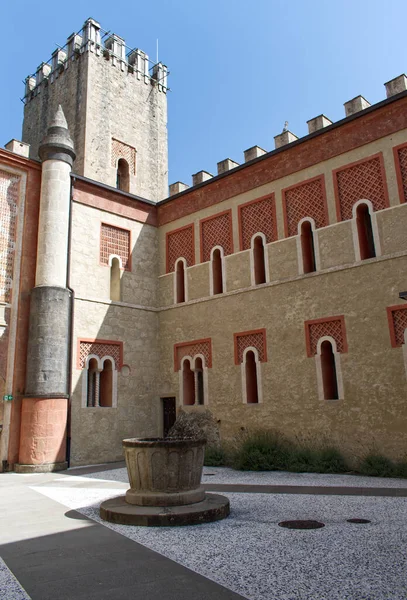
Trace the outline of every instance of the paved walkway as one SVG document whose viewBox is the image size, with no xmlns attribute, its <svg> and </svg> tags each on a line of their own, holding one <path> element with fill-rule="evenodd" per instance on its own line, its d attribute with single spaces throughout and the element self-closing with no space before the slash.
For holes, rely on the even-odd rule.
<svg viewBox="0 0 407 600">
<path fill-rule="evenodd" d="M 236 600 L 243 597 L 146 547 L 102 525 L 32 489 L 33 486 L 60 485 L 69 486 L 69 475 L 85 475 L 99 471 L 106 471 L 109 466 L 75 469 L 64 473 L 28 475 L 0 474 L 0 512 L 2 516 L 0 556 L 32 600 L 98 599 L 127 600 L 133 598 L 147 600 L 183 600 L 212 598 L 222 600 Z M 357 495 L 407 497 L 407 488 L 374 488 L 313 486 L 218 484 L 214 483 L 205 485 L 210 491 L 278 494 Z M 0 599 L 5 600 L 27 599 L 22 590 L 20 596 L 9 582 L 8 591 L 0 590 Z M 96 487 L 100 482 L 96 479 L 92 481 Z"/>
</svg>

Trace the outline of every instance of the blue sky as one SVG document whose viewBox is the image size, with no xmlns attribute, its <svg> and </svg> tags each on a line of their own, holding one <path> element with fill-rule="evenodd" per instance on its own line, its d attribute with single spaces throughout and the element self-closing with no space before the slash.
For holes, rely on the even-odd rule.
<svg viewBox="0 0 407 600">
<path fill-rule="evenodd" d="M 285 120 L 289 122 L 289 129 L 299 136 L 307 134 L 306 120 L 323 113 L 335 122 L 344 116 L 343 103 L 359 94 L 364 95 L 372 104 L 385 98 L 384 83 L 407 70 L 407 54 L 405 43 L 407 3 L 403 0 L 305 0 L 157 0 L 150 2 L 115 0 L 71 0 L 62 5 L 50 0 L 16 0 L 9 2 L 2 0 L 0 9 L 3 54 L 0 64 L 0 146 L 13 137 L 21 138 L 23 79 L 43 61 L 48 59 L 58 43 L 63 46 L 69 34 L 80 29 L 85 19 L 91 16 L 100 22 L 103 28 L 124 37 L 129 47 L 139 47 L 155 58 L 157 37 L 159 41 L 159 57 L 170 69 L 168 102 L 169 118 L 169 182 L 180 180 L 191 184 L 191 174 L 203 169 L 216 174 L 216 163 L 228 157 L 243 163 L 243 151 L 256 144 L 269 151 L 274 148 L 273 136 L 282 131 Z"/>
</svg>

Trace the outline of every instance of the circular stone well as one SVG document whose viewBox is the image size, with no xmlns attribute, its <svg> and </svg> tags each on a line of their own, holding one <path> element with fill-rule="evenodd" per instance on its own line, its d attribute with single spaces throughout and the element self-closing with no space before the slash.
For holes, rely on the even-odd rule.
<svg viewBox="0 0 407 600">
<path fill-rule="evenodd" d="M 207 494 L 201 485 L 201 481 L 204 458 L 205 440 L 189 439 L 173 439 L 151 438 L 141 439 L 133 438 L 123 440 L 123 445 L 130 486 L 125 495 L 104 501 L 100 507 L 100 515 L 102 519 L 118 524 L 152 526 L 169 526 L 198 524 L 222 519 L 230 515 L 229 499 L 218 494 Z"/>
</svg>

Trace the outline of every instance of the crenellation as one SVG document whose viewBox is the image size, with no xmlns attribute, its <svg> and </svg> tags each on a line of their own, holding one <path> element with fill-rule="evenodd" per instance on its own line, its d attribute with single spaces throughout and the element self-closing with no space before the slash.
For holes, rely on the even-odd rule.
<svg viewBox="0 0 407 600">
<path fill-rule="evenodd" d="M 296 135 L 291 132 L 287 130 L 286 130 L 276 136 L 274 136 L 275 145 L 275 149 L 277 149 L 281 147 L 291 143 L 299 139 Z"/>
<path fill-rule="evenodd" d="M 308 132 L 309 134 L 313 133 L 330 125 L 332 125 L 332 121 L 325 116 L 326 115 L 321 114 L 321 115 L 307 121 L 308 127 Z"/>
<path fill-rule="evenodd" d="M 218 175 L 219 175 L 228 171 L 235 168 L 236 167 L 240 164 L 236 162 L 229 158 L 227 158 L 217 163 L 217 171 Z"/>
<path fill-rule="evenodd" d="M 371 106 L 370 102 L 369 102 L 362 96 L 360 95 L 345 103 L 344 102 L 345 113 L 346 117 L 350 116 L 367 108 Z"/>
<path fill-rule="evenodd" d="M 179 181 L 169 185 L 169 196 L 172 196 L 188 189 L 189 187 L 188 185 L 182 182 Z"/>
<path fill-rule="evenodd" d="M 401 75 L 385 83 L 386 95 L 387 98 L 391 97 L 395 95 L 403 92 L 407 90 L 407 78 L 405 74 L 401 74 Z"/>
<path fill-rule="evenodd" d="M 52 70 L 51 64 L 47 63 L 41 63 L 38 67 L 36 71 L 36 84 L 37 86 L 41 84 L 44 80 L 48 78 Z"/>
<path fill-rule="evenodd" d="M 267 153 L 267 151 L 260 147 L 256 145 L 244 151 L 244 162 L 246 163 Z"/>
<path fill-rule="evenodd" d="M 197 185 L 212 178 L 213 176 L 212 174 L 206 171 L 202 170 L 192 175 L 192 182 L 193 186 Z"/>
<path fill-rule="evenodd" d="M 79 53 L 82 47 L 82 43 L 83 39 L 81 35 L 76 33 L 73 33 L 68 37 L 67 42 L 67 55 L 68 59 L 74 60 L 75 56 Z"/>
</svg>

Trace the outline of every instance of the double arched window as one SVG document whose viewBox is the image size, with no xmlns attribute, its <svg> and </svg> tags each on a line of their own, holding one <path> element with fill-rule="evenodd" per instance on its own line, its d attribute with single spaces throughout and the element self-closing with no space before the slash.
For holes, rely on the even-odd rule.
<svg viewBox="0 0 407 600">
<path fill-rule="evenodd" d="M 207 372 L 205 365 L 204 357 L 198 354 L 195 358 L 187 357 L 183 358 L 181 365 L 181 385 L 180 387 L 182 395 L 181 400 L 181 404 L 189 406 L 196 405 L 202 405 L 207 404 L 207 379 Z"/>
<path fill-rule="evenodd" d="M 115 407 L 117 404 L 117 373 L 114 360 L 111 356 L 107 356 L 102 359 L 95 355 L 89 355 L 86 361 L 84 372 L 83 385 L 83 405 L 87 407 Z"/>
</svg>

